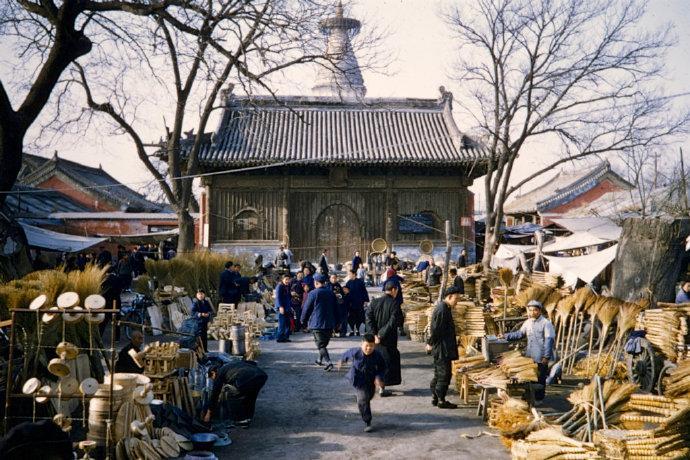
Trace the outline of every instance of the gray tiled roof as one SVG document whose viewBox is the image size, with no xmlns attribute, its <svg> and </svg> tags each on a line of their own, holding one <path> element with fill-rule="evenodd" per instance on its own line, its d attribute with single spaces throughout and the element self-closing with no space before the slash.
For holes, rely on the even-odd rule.
<svg viewBox="0 0 690 460">
<path fill-rule="evenodd" d="M 200 153 L 200 164 L 207 166 L 241 166 L 271 164 L 284 162 L 355 165 L 388 164 L 443 165 L 447 166 L 468 164 L 485 159 L 485 153 L 475 141 L 460 133 L 442 103 L 427 99 L 365 99 L 361 102 L 344 102 L 332 98 L 316 97 L 283 97 L 278 102 L 271 98 L 233 98 L 226 107 L 220 125 L 211 142 L 205 145 Z"/>
</svg>

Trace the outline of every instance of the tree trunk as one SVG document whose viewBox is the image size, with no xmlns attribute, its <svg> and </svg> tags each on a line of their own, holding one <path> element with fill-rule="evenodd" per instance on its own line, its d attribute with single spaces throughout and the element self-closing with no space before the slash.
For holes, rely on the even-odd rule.
<svg viewBox="0 0 690 460">
<path fill-rule="evenodd" d="M 648 298 L 651 292 L 654 301 L 672 302 L 675 297 L 675 285 L 678 279 L 685 254 L 685 239 L 690 233 L 690 220 L 686 219 L 629 218 L 625 220 L 615 260 L 612 266 L 612 292 L 614 296 L 626 300 L 635 300 L 641 298 Z"/>
<path fill-rule="evenodd" d="M 180 210 L 178 213 L 178 226 L 179 230 L 177 252 L 179 254 L 191 252 L 194 250 L 195 244 L 194 236 L 195 236 L 194 220 L 187 210 Z"/>
<path fill-rule="evenodd" d="M 493 249 L 495 244 L 496 238 L 494 229 L 488 223 L 485 229 L 484 246 L 484 250 L 482 260 L 482 264 L 485 271 L 490 269 L 491 260 L 493 255 Z"/>
<path fill-rule="evenodd" d="M 15 131 L 11 129 L 6 129 L 4 126 L 0 128 L 0 166 L 0 191 L 7 192 L 11 190 L 21 169 L 24 132 Z M 0 193 L 0 207 L 4 204 L 6 193 Z"/>
</svg>

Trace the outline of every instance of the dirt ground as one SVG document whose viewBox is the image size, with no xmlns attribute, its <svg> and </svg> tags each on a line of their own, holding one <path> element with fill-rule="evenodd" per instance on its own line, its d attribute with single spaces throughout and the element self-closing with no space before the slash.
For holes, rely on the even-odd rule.
<svg viewBox="0 0 690 460">
<path fill-rule="evenodd" d="M 254 422 L 249 429 L 233 429 L 230 434 L 234 444 L 215 452 L 219 458 L 303 459 L 308 458 L 411 458 L 418 459 L 461 458 L 504 459 L 510 456 L 497 437 L 483 436 L 473 439 L 461 438 L 462 433 L 474 435 L 488 428 L 475 415 L 475 408 L 444 410 L 433 407 L 428 386 L 432 370 L 430 357 L 425 354 L 422 344 L 401 337 L 399 348 L 401 353 L 403 384 L 392 388 L 396 395 L 388 398 L 375 397 L 372 403 L 374 432 L 363 433 L 364 425 L 357 411 L 353 391 L 344 377 L 346 371 L 327 373 L 313 364 L 316 354 L 315 346 L 311 335 L 300 333 L 292 337 L 293 343 L 261 342 L 262 354 L 258 360 L 259 364 L 270 376 L 259 397 Z M 329 348 L 334 363 L 344 350 L 358 345 L 359 337 L 333 339 Z M 453 389 L 448 399 L 457 403 L 457 395 Z"/>
</svg>

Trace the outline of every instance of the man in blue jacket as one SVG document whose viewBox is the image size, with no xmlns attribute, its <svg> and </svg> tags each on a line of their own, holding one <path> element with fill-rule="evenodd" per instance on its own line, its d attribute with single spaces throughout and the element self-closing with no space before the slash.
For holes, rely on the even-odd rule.
<svg viewBox="0 0 690 460">
<path fill-rule="evenodd" d="M 276 341 L 280 343 L 288 342 L 292 341 L 289 339 L 290 331 L 290 319 L 292 310 L 290 286 L 291 276 L 289 272 L 282 275 L 281 282 L 277 284 L 274 292 L 275 298 L 275 308 L 278 313 L 278 328 Z"/>
<path fill-rule="evenodd" d="M 208 351 L 208 325 L 213 314 L 213 310 L 208 300 L 206 299 L 204 290 L 200 289 L 196 292 L 196 296 L 192 303 L 191 312 L 197 323 L 197 334 L 202 340 L 204 351 Z"/>
<path fill-rule="evenodd" d="M 348 317 L 348 323 L 351 329 L 350 336 L 356 335 L 360 336 L 360 326 L 365 323 L 364 304 L 370 301 L 366 287 L 363 281 L 356 276 L 356 270 L 352 269 L 348 274 L 348 278 L 345 287 L 347 293 Z"/>
<path fill-rule="evenodd" d="M 336 318 L 337 300 L 335 295 L 330 289 L 325 286 L 327 279 L 323 274 L 316 274 L 314 278 L 315 289 L 309 292 L 307 299 L 303 307 L 301 320 L 302 324 L 307 324 L 309 329 L 313 332 L 315 342 L 319 352 L 319 358 L 314 362 L 320 366 L 325 365 L 324 371 L 331 371 L 333 367 L 327 348 L 333 331 L 336 325 Z"/>
</svg>

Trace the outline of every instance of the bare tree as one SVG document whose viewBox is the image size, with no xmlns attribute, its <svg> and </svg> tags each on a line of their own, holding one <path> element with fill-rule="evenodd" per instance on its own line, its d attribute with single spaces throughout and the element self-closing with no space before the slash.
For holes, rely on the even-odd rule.
<svg viewBox="0 0 690 460">
<path fill-rule="evenodd" d="M 247 95 L 262 91 L 276 97 L 273 80 L 292 67 L 313 62 L 329 66 L 336 58 L 324 54 L 323 38 L 319 33 L 318 23 L 329 9 L 322 2 L 311 0 L 265 0 L 254 2 L 231 0 L 197 0 L 189 3 L 184 9 L 164 11 L 155 16 L 155 22 L 147 21 L 128 25 L 127 30 L 113 31 L 115 42 L 130 44 L 125 53 L 130 58 L 116 59 L 123 66 L 104 73 L 103 60 L 75 65 L 75 76 L 65 84 L 77 82 L 83 87 L 88 107 L 95 113 L 106 114 L 111 122 L 133 141 L 138 157 L 161 187 L 164 195 L 177 214 L 179 228 L 178 253 L 192 250 L 194 246 L 194 226 L 191 214 L 194 210 L 193 179 L 199 172 L 199 152 L 211 142 L 207 127 L 213 111 L 223 106 L 223 94 L 236 88 Z M 144 116 L 141 81 L 146 81 L 148 91 L 157 86 L 163 96 L 147 107 L 159 113 L 169 110 L 163 117 L 166 135 L 153 153 L 144 139 L 152 118 Z M 165 169 L 157 168 L 152 154 L 166 162 Z M 135 82 L 128 86 L 117 84 L 135 74 Z M 134 68 L 132 62 L 141 60 L 145 65 Z"/>
<path fill-rule="evenodd" d="M 667 30 L 644 32 L 639 24 L 644 12 L 644 2 L 633 0 L 477 0 L 465 9 L 457 8 L 446 15 L 457 38 L 462 57 L 459 61 L 457 78 L 469 95 L 460 102 L 477 122 L 488 153 L 488 172 L 484 179 L 485 209 L 487 226 L 483 264 L 488 267 L 503 217 L 503 206 L 508 197 L 526 183 L 551 170 L 559 164 L 601 154 L 609 154 L 634 149 L 647 149 L 671 135 L 682 132 L 689 118 L 686 114 L 673 117 L 669 99 L 657 94 L 651 89 L 661 74 L 664 53 L 672 41 Z M 558 158 L 516 183 L 511 182 L 514 165 L 519 156 L 536 156 L 535 141 L 551 141 L 561 152 Z"/>
<path fill-rule="evenodd" d="M 0 192 L 10 191 L 21 168 L 23 150 L 26 133 L 48 102 L 64 71 L 75 60 L 91 52 L 93 43 L 90 36 L 112 21 L 118 15 L 125 17 L 135 15 L 145 16 L 164 11 L 172 5 L 183 5 L 187 0 L 161 0 L 153 2 L 143 2 L 128 0 L 8 0 L 0 4 L 0 35 L 6 40 L 13 40 L 18 60 L 34 67 L 34 72 L 27 72 L 24 67 L 18 77 L 18 94 L 14 97 L 7 91 L 6 84 L 0 80 L 0 181 Z M 5 193 L 0 193 L 0 204 L 4 203 Z"/>
</svg>

